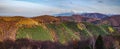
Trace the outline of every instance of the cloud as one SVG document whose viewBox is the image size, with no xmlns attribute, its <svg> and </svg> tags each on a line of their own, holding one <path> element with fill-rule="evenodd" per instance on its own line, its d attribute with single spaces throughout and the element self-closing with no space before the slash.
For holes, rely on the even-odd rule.
<svg viewBox="0 0 120 49">
<path fill-rule="evenodd" d="M 9 0 L 9 2 L 0 2 L 0 12 L 2 16 L 3 14 L 4 13 L 16 15 L 20 15 L 21 13 L 21 15 L 30 16 L 41 15 L 48 14 L 52 14 L 57 13 L 64 12 L 67 10 L 63 9 L 57 7 L 44 5 L 35 3 L 28 2 L 18 1 L 14 1 L 10 0 L 12 1 Z"/>
<path fill-rule="evenodd" d="M 77 12 L 95 12 L 109 14 L 120 14 L 120 9 L 119 11 L 120 7 L 120 6 L 116 5 L 112 5 L 107 3 L 99 3 L 95 1 L 99 1 L 97 0 L 91 0 L 91 2 L 89 2 L 90 0 L 89 1 L 87 0 L 82 1 L 84 0 L 77 0 L 71 3 L 64 3 L 60 5 L 65 6 L 69 6 L 66 8 L 73 10 Z M 106 1 L 104 2 L 109 1 L 111 4 L 111 1 L 109 0 L 102 0 L 103 2 Z M 114 0 L 116 1 L 112 1 L 115 2 L 119 0 Z"/>
<path fill-rule="evenodd" d="M 38 1 L 36 4 L 35 2 L 31 2 L 28 0 L 24 1 L 26 0 L 1 0 L 0 3 L 0 15 L 21 15 L 30 17 L 31 16 L 35 16 L 40 15 L 51 14 L 49 15 L 53 14 L 67 12 L 72 12 L 70 11 L 79 12 L 96 12 L 103 13 L 116 14 L 120 14 L 120 6 L 116 5 L 107 4 L 109 3 L 107 2 L 111 3 L 113 3 L 108 0 L 101 0 L 105 3 L 100 3 L 96 2 L 100 0 L 73 0 L 75 1 L 71 0 L 45 0 L 43 1 L 45 2 L 41 3 L 42 0 L 39 1 L 39 0 L 32 0 L 34 1 Z M 114 0 L 116 1 L 112 1 L 115 2 L 119 0 Z"/>
</svg>

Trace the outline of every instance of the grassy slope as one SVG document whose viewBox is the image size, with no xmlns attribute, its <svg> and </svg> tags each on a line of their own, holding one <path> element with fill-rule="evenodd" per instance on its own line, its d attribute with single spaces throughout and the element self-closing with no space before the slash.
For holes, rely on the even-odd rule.
<svg viewBox="0 0 120 49">
<path fill-rule="evenodd" d="M 55 25 L 55 24 L 49 24 L 47 26 L 49 29 L 53 29 L 55 31 L 59 41 L 63 43 L 67 41 L 70 41 L 76 39 L 77 40 L 81 39 L 79 38 L 80 36 L 79 35 L 75 35 L 75 31 L 73 29 L 75 29 L 73 28 L 73 29 L 72 28 L 69 28 L 70 26 L 67 25 L 69 23 L 62 23 L 63 24 Z M 74 27 L 75 25 L 72 26 L 71 24 L 71 27 Z M 70 25 L 70 24 L 69 25 Z"/>
<path fill-rule="evenodd" d="M 52 38 L 49 33 L 49 31 L 40 26 L 36 26 L 38 27 L 28 28 L 20 28 L 18 31 L 17 38 L 31 38 L 35 40 L 43 40 L 41 41 L 48 40 L 53 40 L 50 38 Z"/>
<path fill-rule="evenodd" d="M 53 37 L 56 37 L 58 41 L 61 41 L 59 42 L 63 43 L 73 40 L 80 40 L 81 35 L 82 36 L 87 38 L 91 36 L 95 36 L 93 35 L 98 36 L 99 34 L 104 35 L 109 34 L 107 30 L 106 30 L 108 26 L 97 26 L 93 24 L 87 23 L 82 23 L 87 27 L 82 30 L 79 29 L 77 25 L 77 23 L 71 22 L 65 22 L 67 23 L 56 24 L 58 25 L 54 24 L 46 24 L 47 29 L 46 29 L 41 26 L 34 27 L 32 28 L 20 28 L 18 31 L 17 38 L 31 38 L 35 40 L 42 40 L 43 41 L 48 40 L 53 41 L 54 40 Z M 51 35 L 50 32 L 53 32 L 56 36 Z"/>
<path fill-rule="evenodd" d="M 107 27 L 109 26 L 107 26 L 105 27 L 100 25 L 98 26 L 94 24 L 88 23 L 83 23 L 85 24 L 88 31 L 94 35 L 98 35 L 96 36 L 100 35 L 104 35 L 109 34 L 107 30 L 104 29 Z"/>
</svg>

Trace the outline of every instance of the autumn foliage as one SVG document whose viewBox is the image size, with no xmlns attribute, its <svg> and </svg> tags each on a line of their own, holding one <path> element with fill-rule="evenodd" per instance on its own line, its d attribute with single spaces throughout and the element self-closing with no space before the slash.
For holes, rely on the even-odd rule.
<svg viewBox="0 0 120 49">
<path fill-rule="evenodd" d="M 37 22 L 29 18 L 27 18 L 20 16 L 6 17 L 8 16 L 1 16 L 0 19 L 0 41 L 2 41 L 8 39 L 15 40 L 16 36 L 16 32 L 20 26 L 21 27 L 23 25 L 29 26 L 36 25 L 37 25 Z"/>
<path fill-rule="evenodd" d="M 40 23 L 56 23 L 60 22 L 60 19 L 53 16 L 45 15 L 42 16 L 32 17 L 32 19 L 38 21 Z"/>
<path fill-rule="evenodd" d="M 111 45 L 118 47 L 117 46 L 119 47 L 120 40 L 117 39 L 119 38 L 112 38 L 114 39 L 108 38 L 107 38 L 100 36 L 97 38 L 96 38 L 98 34 L 105 35 L 103 36 L 110 34 L 107 32 L 110 32 L 114 34 L 115 31 L 117 31 L 113 29 L 113 27 L 117 27 L 119 30 L 119 25 L 116 20 L 118 18 L 112 19 L 113 18 L 109 19 L 108 20 L 112 20 L 109 23 L 115 23 L 110 25 L 113 25 L 109 27 L 105 27 L 109 30 L 108 31 L 104 29 L 105 28 L 99 25 L 98 27 L 96 24 L 92 24 L 92 22 L 97 20 L 98 19 L 84 18 L 80 16 L 74 15 L 71 17 L 64 17 L 60 19 L 60 17 L 56 17 L 48 15 L 41 15 L 43 16 L 31 17 L 31 18 L 20 16 L 14 16 L 10 17 L 6 16 L 0 16 L 0 49 L 90 49 L 94 48 L 93 46 L 92 48 L 93 44 L 93 42 L 96 46 L 95 47 L 97 49 L 101 48 L 104 49 L 107 47 L 111 48 L 110 44 Z M 36 33 L 35 36 L 35 38 L 38 31 L 39 31 L 39 33 L 46 33 L 45 35 L 41 34 L 42 35 L 37 38 L 43 37 L 42 38 L 44 37 L 42 36 L 46 37 L 51 37 L 52 35 L 52 40 L 55 40 L 53 41 L 48 41 L 50 40 L 44 41 L 36 41 L 31 39 L 33 38 L 26 39 L 20 38 L 22 39 L 16 39 L 17 34 L 17 32 L 20 28 L 23 32 L 22 28 L 23 29 L 27 32 L 24 33 L 31 33 L 33 30 L 33 34 Z M 94 42 L 90 39 L 87 40 L 87 38 L 89 38 L 92 37 L 94 38 Z M 69 22 L 65 20 L 70 20 L 70 22 L 74 22 L 73 26 L 71 23 L 66 23 Z M 57 40 L 59 39 L 64 41 L 60 41 L 62 42 L 65 44 L 59 43 L 61 42 Z M 105 40 L 111 41 L 110 40 L 112 41 L 110 42 L 105 42 Z M 109 22 L 106 19 L 106 22 L 103 23 L 107 23 Z M 46 36 L 46 34 L 48 34 L 51 36 Z M 60 36 L 62 38 L 57 38 Z M 113 43 L 117 43 L 116 45 Z M 36 29 L 33 28 L 37 27 L 36 28 Z M 116 40 L 116 42 L 113 41 Z M 116 21 L 117 22 L 113 22 L 115 21 Z M 57 35 L 60 34 L 59 36 Z M 84 37 L 85 39 L 82 38 Z M 37 35 L 38 36 L 40 34 Z M 113 36 L 112 34 L 111 36 Z M 62 20 L 64 21 L 61 21 Z M 39 26 L 41 27 L 38 27 Z M 105 47 L 104 46 L 105 44 Z"/>
<path fill-rule="evenodd" d="M 22 18 L 24 19 L 20 19 L 20 21 L 15 25 L 19 26 L 30 27 L 31 27 L 39 24 L 38 23 L 38 22 L 35 21 L 29 18 Z"/>
<path fill-rule="evenodd" d="M 16 40 L 15 39 L 16 35 L 16 31 L 20 28 L 18 27 L 33 27 L 37 25 L 43 24 L 44 22 L 44 24 L 55 23 L 59 23 L 60 22 L 59 18 L 53 17 L 55 16 L 44 15 L 42 16 L 40 16 L 29 18 L 22 16 L 0 16 L 0 41 L 2 41 L 6 39 Z"/>
</svg>

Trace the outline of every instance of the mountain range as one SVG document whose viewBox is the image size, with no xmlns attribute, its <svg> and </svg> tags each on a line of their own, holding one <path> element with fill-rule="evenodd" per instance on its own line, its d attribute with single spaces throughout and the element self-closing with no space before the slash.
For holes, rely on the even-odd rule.
<svg viewBox="0 0 120 49">
<path fill-rule="evenodd" d="M 56 16 L 69 16 L 76 15 L 80 15 L 84 17 L 95 18 L 101 18 L 110 17 L 111 15 L 110 14 L 106 14 L 96 13 L 79 13 L 67 12 L 69 13 L 65 13 L 55 14 L 52 15 Z"/>
</svg>

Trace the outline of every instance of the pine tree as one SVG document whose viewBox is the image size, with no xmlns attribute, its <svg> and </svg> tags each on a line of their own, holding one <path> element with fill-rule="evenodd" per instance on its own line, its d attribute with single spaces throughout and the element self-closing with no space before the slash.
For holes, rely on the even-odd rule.
<svg viewBox="0 0 120 49">
<path fill-rule="evenodd" d="M 105 48 L 102 36 L 100 35 L 99 35 L 96 41 L 95 46 L 96 49 L 105 49 Z"/>
</svg>

